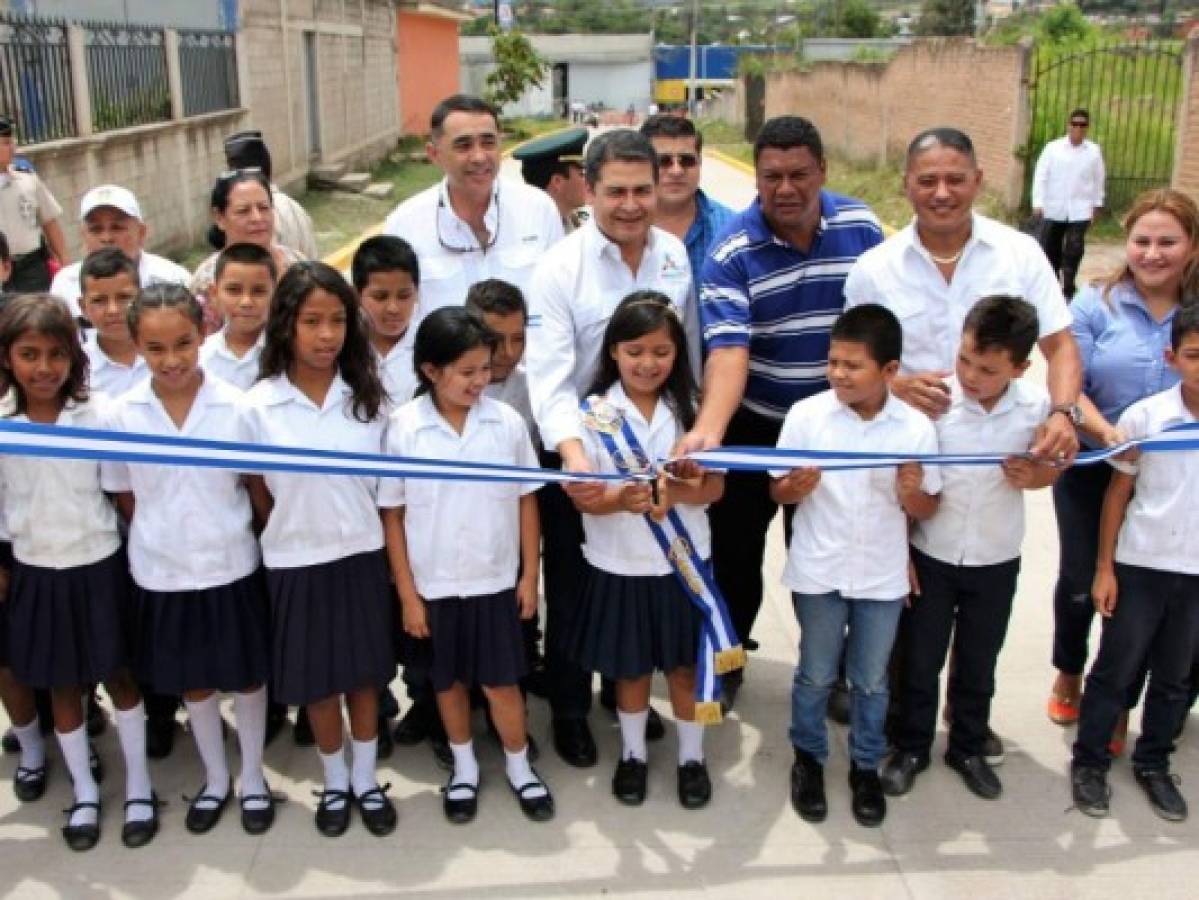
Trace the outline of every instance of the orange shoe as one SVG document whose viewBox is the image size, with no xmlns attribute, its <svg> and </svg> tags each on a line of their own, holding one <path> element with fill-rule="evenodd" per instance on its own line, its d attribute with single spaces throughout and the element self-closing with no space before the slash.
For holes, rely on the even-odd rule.
<svg viewBox="0 0 1199 900">
<path fill-rule="evenodd" d="M 1049 719 L 1057 725 L 1064 726 L 1075 724 L 1079 717 L 1079 698 L 1064 697 L 1056 693 L 1051 693 L 1047 706 L 1047 712 Z"/>
<path fill-rule="evenodd" d="M 1111 738 L 1107 746 L 1107 748 L 1113 758 L 1119 757 L 1124 750 L 1127 738 L 1128 724 L 1128 713 L 1124 712 L 1121 716 L 1116 725 Z"/>
</svg>

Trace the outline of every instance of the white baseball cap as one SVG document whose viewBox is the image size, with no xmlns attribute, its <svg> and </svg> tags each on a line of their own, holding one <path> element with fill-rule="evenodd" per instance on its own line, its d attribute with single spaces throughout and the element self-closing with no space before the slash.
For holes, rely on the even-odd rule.
<svg viewBox="0 0 1199 900">
<path fill-rule="evenodd" d="M 103 185 L 90 189 L 81 199 L 80 218 L 85 219 L 94 210 L 101 207 L 112 207 L 139 221 L 143 221 L 140 206 L 134 194 L 127 189 L 116 185 Z"/>
</svg>

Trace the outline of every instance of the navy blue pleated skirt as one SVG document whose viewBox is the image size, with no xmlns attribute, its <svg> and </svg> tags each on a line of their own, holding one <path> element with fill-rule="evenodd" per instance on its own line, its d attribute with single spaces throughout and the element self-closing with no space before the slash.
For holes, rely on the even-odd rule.
<svg viewBox="0 0 1199 900">
<path fill-rule="evenodd" d="M 9 667 L 8 630 L 8 603 L 0 602 L 0 669 Z M 11 541 L 0 541 L 0 567 L 9 573 L 10 579 L 13 571 L 14 561 Z M 0 601 L 6 598 L 0 597 Z"/>
<path fill-rule="evenodd" d="M 264 573 L 259 571 L 228 584 L 200 590 L 161 592 L 134 587 L 138 632 L 137 671 L 140 683 L 150 685 L 155 692 L 176 695 L 191 690 L 239 691 L 264 684 L 269 674 L 269 614 Z"/>
<path fill-rule="evenodd" d="M 426 603 L 427 617 L 430 631 L 431 665 L 430 677 L 435 691 L 446 691 L 456 682 L 469 687 L 476 685 L 491 687 L 516 685 L 528 672 L 518 606 L 514 589 L 508 589 L 494 594 L 464 598 L 456 597 L 436 599 Z"/>
<path fill-rule="evenodd" d="M 380 549 L 313 566 L 266 570 L 271 620 L 270 678 L 275 700 L 290 705 L 302 705 L 362 688 L 382 688 L 396 675 L 392 638 L 393 594 L 384 551 Z"/>
<path fill-rule="evenodd" d="M 131 662 L 129 638 L 132 632 L 131 584 L 124 550 L 120 550 L 97 563 L 65 569 L 44 568 L 17 562 L 13 568 L 8 602 L 8 637 L 9 665 L 17 681 L 35 688 L 73 687 L 104 682 Z"/>
<path fill-rule="evenodd" d="M 652 576 L 626 576 L 610 574 L 587 563 L 580 584 L 579 606 L 572 631 L 567 637 L 567 654 L 582 667 L 616 679 L 632 679 L 659 671 L 666 672 L 695 665 L 703 621 L 702 614 L 690 601 L 674 575 Z"/>
</svg>

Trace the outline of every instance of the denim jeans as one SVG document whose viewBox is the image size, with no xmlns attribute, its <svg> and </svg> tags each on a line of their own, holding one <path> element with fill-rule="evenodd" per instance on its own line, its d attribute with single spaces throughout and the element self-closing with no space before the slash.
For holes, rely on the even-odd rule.
<svg viewBox="0 0 1199 900">
<path fill-rule="evenodd" d="M 824 764 L 828 757 L 828 739 L 825 719 L 829 694 L 837 676 L 842 650 L 846 647 L 846 675 L 850 685 L 850 757 L 858 768 L 877 769 L 885 755 L 886 741 L 884 729 L 889 697 L 887 678 L 888 663 L 903 605 L 902 600 L 884 601 L 847 598 L 835 591 L 825 594 L 792 594 L 801 630 L 798 665 L 795 671 L 792 693 L 792 718 L 790 737 L 793 745 Z"/>
</svg>

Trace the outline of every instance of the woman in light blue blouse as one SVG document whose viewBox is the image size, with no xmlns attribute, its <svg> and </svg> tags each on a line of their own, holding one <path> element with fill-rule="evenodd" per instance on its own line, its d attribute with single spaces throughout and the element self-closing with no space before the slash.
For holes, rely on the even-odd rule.
<svg viewBox="0 0 1199 900">
<path fill-rule="evenodd" d="M 1074 332 L 1084 367 L 1080 439 L 1091 448 L 1111 445 L 1123 439 L 1114 423 L 1131 403 L 1175 385 L 1179 375 L 1164 360 L 1174 313 L 1183 302 L 1199 302 L 1199 209 L 1189 196 L 1166 188 L 1141 194 L 1125 218 L 1125 264 L 1113 275 L 1080 291 L 1071 305 Z M 1070 468 L 1053 488 L 1061 550 L 1059 573 L 1054 599 L 1055 621 L 1053 663 L 1058 672 L 1048 703 L 1048 716 L 1059 725 L 1076 722 L 1089 632 L 1094 612 L 1090 592 L 1096 562 L 1099 516 L 1111 469 L 1104 464 Z M 1125 719 L 1113 737 L 1111 749 L 1118 754 L 1124 742 Z"/>
</svg>

